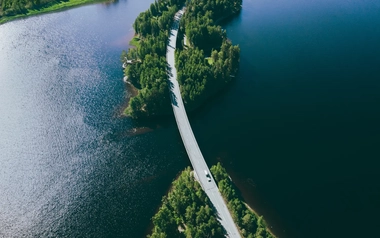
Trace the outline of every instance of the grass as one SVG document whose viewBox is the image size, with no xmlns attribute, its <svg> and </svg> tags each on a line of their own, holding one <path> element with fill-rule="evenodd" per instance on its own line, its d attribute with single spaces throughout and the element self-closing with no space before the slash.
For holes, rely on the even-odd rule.
<svg viewBox="0 0 380 238">
<path fill-rule="evenodd" d="M 138 36 L 134 36 L 129 43 L 129 45 L 133 46 L 138 47 L 138 46 L 140 43 L 140 38 Z"/>
<path fill-rule="evenodd" d="M 128 107 L 124 109 L 124 115 L 129 116 L 131 116 L 131 109 L 128 104 Z"/>
<path fill-rule="evenodd" d="M 36 9 L 30 9 L 26 11 L 29 11 L 25 14 L 20 14 L 13 16 L 4 16 L 0 18 L 0 24 L 2 24 L 9 21 L 20 18 L 23 18 L 35 15 L 65 10 L 78 6 L 87 4 L 103 2 L 109 2 L 109 0 L 108 1 L 100 0 L 70 0 L 68 1 L 61 1 L 54 3 L 52 3 L 52 5 L 47 6 Z"/>
<path fill-rule="evenodd" d="M 211 66 L 212 64 L 213 66 L 213 62 L 214 62 L 212 58 L 211 57 L 207 57 L 205 58 Z"/>
</svg>

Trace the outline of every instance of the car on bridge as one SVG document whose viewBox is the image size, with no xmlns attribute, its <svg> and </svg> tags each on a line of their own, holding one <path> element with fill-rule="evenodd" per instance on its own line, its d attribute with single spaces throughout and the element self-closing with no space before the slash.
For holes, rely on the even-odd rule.
<svg viewBox="0 0 380 238">
<path fill-rule="evenodd" d="M 211 177 L 209 173 L 208 174 L 207 170 L 204 170 L 206 176 L 208 180 L 208 182 L 211 182 Z"/>
</svg>

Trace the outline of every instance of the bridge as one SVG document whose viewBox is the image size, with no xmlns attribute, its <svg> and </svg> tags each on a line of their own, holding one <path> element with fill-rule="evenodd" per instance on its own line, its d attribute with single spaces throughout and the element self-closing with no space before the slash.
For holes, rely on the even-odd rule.
<svg viewBox="0 0 380 238">
<path fill-rule="evenodd" d="M 179 25 L 179 21 L 184 13 L 184 8 L 176 13 L 170 35 L 168 44 L 166 57 L 169 68 L 169 75 L 172 106 L 179 131 L 196 176 L 203 189 L 211 201 L 216 210 L 219 220 L 226 231 L 228 237 L 241 237 L 223 198 L 220 193 L 218 188 L 213 178 L 205 161 L 195 138 L 187 116 L 181 95 L 177 78 L 177 72 L 175 66 L 175 56 L 174 56 Z M 209 177 L 205 175 L 206 173 L 210 176 Z"/>
</svg>

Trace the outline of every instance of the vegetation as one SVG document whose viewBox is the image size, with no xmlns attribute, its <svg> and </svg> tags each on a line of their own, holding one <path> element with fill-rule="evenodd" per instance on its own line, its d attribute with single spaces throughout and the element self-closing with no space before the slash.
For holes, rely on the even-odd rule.
<svg viewBox="0 0 380 238">
<path fill-rule="evenodd" d="M 228 207 L 232 214 L 233 219 L 240 229 L 241 235 L 248 238 L 276 238 L 267 228 L 262 216 L 258 216 L 246 206 L 246 204 L 242 202 L 242 200 L 238 194 L 236 189 L 225 169 L 224 169 L 219 162 L 216 166 L 212 166 L 210 170 L 218 184 L 219 189 L 222 195 L 226 201 Z"/>
<path fill-rule="evenodd" d="M 209 237 L 224 237 L 224 231 L 221 225 L 217 220 L 215 212 L 212 208 L 211 203 L 207 196 L 201 188 L 198 182 L 195 181 L 191 174 L 190 168 L 188 166 L 172 184 L 172 188 L 167 197 L 162 198 L 162 205 L 156 215 L 152 219 L 154 227 L 151 235 L 147 236 L 151 238 L 182 237 L 202 238 Z"/>
<path fill-rule="evenodd" d="M 166 48 L 170 30 L 173 20 L 175 14 L 178 10 L 180 6 L 184 4 L 185 0 L 158 0 L 151 4 L 150 9 L 139 14 L 133 25 L 139 40 L 137 45 L 133 39 L 131 43 L 136 45 L 136 48 L 130 48 L 128 52 L 122 52 L 122 60 L 125 64 L 129 60 L 134 61 L 126 66 L 124 73 L 128 77 L 129 82 L 135 86 L 139 91 L 138 95 L 131 99 L 125 113 L 135 118 L 145 118 L 167 114 L 171 112 L 166 57 Z"/>
<path fill-rule="evenodd" d="M 193 177 L 190 169 L 188 166 L 172 184 L 170 192 L 162 200 L 162 204 L 159 210 L 152 219 L 153 223 L 153 227 L 152 234 L 147 238 L 184 237 L 190 237 L 194 238 L 201 237 L 224 237 L 225 233 L 223 228 L 217 219 L 215 211 L 209 199 L 202 189 L 198 182 Z M 212 167 L 211 171 L 218 184 L 219 189 L 225 200 L 235 222 L 238 226 L 242 237 L 253 238 L 276 238 L 268 230 L 262 216 L 258 216 L 243 203 L 225 169 L 219 163 Z"/>
<path fill-rule="evenodd" d="M 0 24 L 13 19 L 21 17 L 34 15 L 48 12 L 60 10 L 84 4 L 104 1 L 102 0 L 0 0 Z"/>
<path fill-rule="evenodd" d="M 181 86 L 181 94 L 186 105 L 189 110 L 196 108 L 211 96 L 224 87 L 233 80 L 238 72 L 240 57 L 240 48 L 231 44 L 227 38 L 226 33 L 221 27 L 216 24 L 220 18 L 238 13 L 241 9 L 242 0 L 222 0 L 218 1 L 198 0 L 187 1 L 187 9 L 180 23 L 180 32 L 186 35 L 187 43 L 190 47 L 183 47 L 180 51 L 176 53 L 176 65 L 178 72 L 178 80 Z"/>
<path fill-rule="evenodd" d="M 213 50 L 211 56 L 211 60 L 206 59 L 204 51 L 198 48 L 190 48 L 186 50 L 179 51 L 176 55 L 176 67 L 178 71 L 177 79 L 181 87 L 181 95 L 188 109 L 191 110 L 199 106 L 203 102 L 216 92 L 223 88 L 228 83 L 232 81 L 237 73 L 239 61 L 239 56 L 240 50 L 238 46 L 234 46 L 226 40 L 224 40 L 219 51 L 217 50 Z"/>
<path fill-rule="evenodd" d="M 222 88 L 234 78 L 238 72 L 239 64 L 240 50 L 238 46 L 234 46 L 227 40 L 226 33 L 221 27 L 214 24 L 223 16 L 235 14 L 241 10 L 241 0 L 220 0 L 216 1 L 198 0 L 186 1 L 187 10 L 180 24 L 180 32 L 185 33 L 188 40 L 186 44 L 190 46 L 176 52 L 176 64 L 182 97 L 188 110 L 194 109 L 204 102 L 209 97 Z M 167 43 L 174 15 L 186 0 L 158 0 L 151 4 L 149 10 L 141 13 L 136 19 L 133 26 L 140 40 L 137 45 L 135 39 L 130 43 L 138 47 L 129 49 L 128 53 L 124 51 L 122 58 L 124 63 L 130 60 L 141 63 L 130 63 L 125 70 L 125 74 L 130 82 L 139 90 L 139 94 L 131 99 L 130 103 L 125 113 L 135 118 L 143 118 L 171 113 L 169 91 L 163 88 L 168 86 L 167 66 L 163 62 L 165 58 Z"/>
<path fill-rule="evenodd" d="M 132 46 L 138 47 L 140 40 L 141 39 L 137 36 L 134 36 L 130 42 L 129 44 Z"/>
</svg>

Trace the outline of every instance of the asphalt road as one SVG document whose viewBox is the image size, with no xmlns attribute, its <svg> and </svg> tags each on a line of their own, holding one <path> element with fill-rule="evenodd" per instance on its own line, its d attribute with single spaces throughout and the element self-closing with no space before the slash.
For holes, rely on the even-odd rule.
<svg viewBox="0 0 380 238">
<path fill-rule="evenodd" d="M 197 176 L 196 176 L 206 194 L 210 199 L 218 214 L 219 220 L 226 231 L 228 237 L 241 237 L 223 198 L 222 197 L 205 161 L 195 138 L 186 113 L 181 96 L 179 86 L 177 79 L 177 72 L 175 66 L 175 52 L 176 42 L 179 24 L 179 21 L 185 9 L 182 9 L 176 13 L 169 40 L 166 57 L 169 69 L 169 79 L 171 83 L 171 94 L 172 106 L 179 131 L 188 155 L 194 170 Z M 205 170 L 210 176 L 210 178 L 206 177 Z"/>
</svg>

